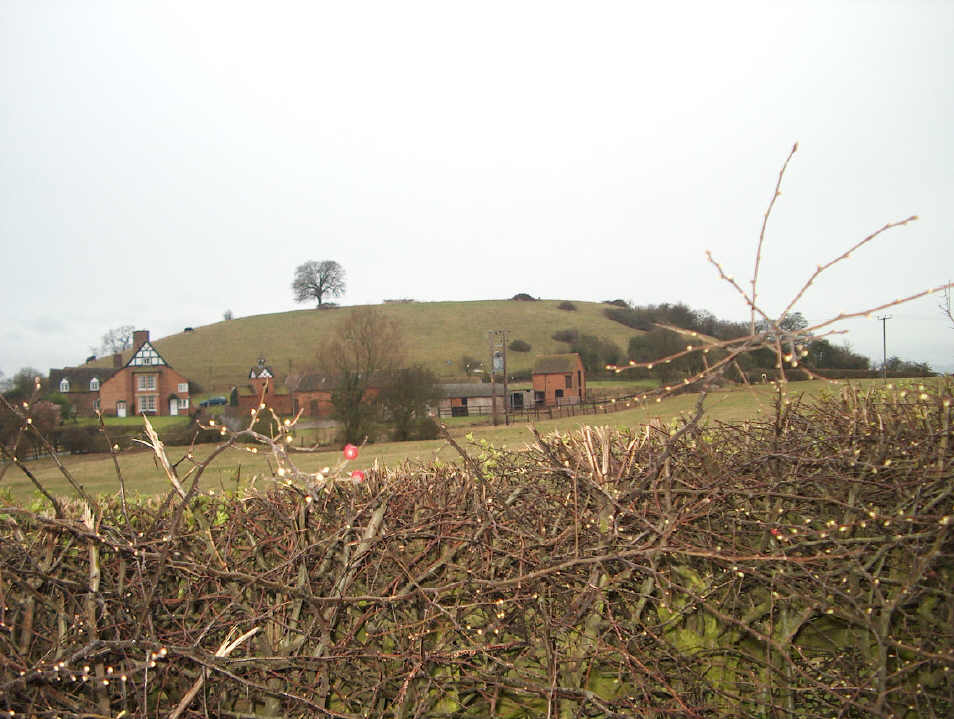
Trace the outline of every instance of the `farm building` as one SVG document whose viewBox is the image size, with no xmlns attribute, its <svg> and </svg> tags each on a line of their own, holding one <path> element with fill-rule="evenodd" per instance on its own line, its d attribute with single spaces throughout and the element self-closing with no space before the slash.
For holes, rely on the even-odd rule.
<svg viewBox="0 0 954 719">
<path fill-rule="evenodd" d="M 575 353 L 541 356 L 536 359 L 532 373 L 535 406 L 557 406 L 578 404 L 586 400 L 586 384 L 585 371 L 579 354 Z"/>
<path fill-rule="evenodd" d="M 289 392 L 278 392 L 278 381 L 271 367 L 267 366 L 264 358 L 259 358 L 256 365 L 250 368 L 248 376 L 248 384 L 251 394 L 239 394 L 234 390 L 238 407 L 244 412 L 257 407 L 260 403 L 264 403 L 280 414 L 291 414 L 293 403 Z"/>
<path fill-rule="evenodd" d="M 292 413 L 297 414 L 300 410 L 304 416 L 326 418 L 334 415 L 334 407 L 331 402 L 331 396 L 336 385 L 327 377 L 318 373 L 307 373 L 289 381 L 293 386 L 291 397 Z"/>
<path fill-rule="evenodd" d="M 489 415 L 493 413 L 492 394 L 493 385 L 489 383 L 454 383 L 440 385 L 443 396 L 438 405 L 438 414 L 443 417 L 450 416 L 460 416 Z M 503 387 L 497 385 L 495 401 L 498 412 L 504 412 L 505 407 Z"/>
</svg>

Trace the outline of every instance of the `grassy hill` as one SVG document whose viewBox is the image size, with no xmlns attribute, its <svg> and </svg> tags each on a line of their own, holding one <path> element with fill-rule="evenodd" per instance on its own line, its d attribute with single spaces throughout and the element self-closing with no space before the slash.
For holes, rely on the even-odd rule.
<svg viewBox="0 0 954 719">
<path fill-rule="evenodd" d="M 391 303 L 374 306 L 402 326 L 407 342 L 408 364 L 421 363 L 445 379 L 461 378 L 460 358 L 466 354 L 486 362 L 489 354 L 487 330 L 507 329 L 509 340 L 521 339 L 531 344 L 531 351 L 524 353 L 508 351 L 508 372 L 513 373 L 530 369 L 537 355 L 568 351 L 568 345 L 550 337 L 557 330 L 575 328 L 581 333 L 610 339 L 625 350 L 631 337 L 638 332 L 606 318 L 603 314 L 606 303 L 574 302 L 577 311 L 558 310 L 559 300 L 516 301 L 512 300 L 488 300 L 484 301 Z M 242 386 L 247 383 L 248 370 L 262 354 L 281 380 L 291 372 L 309 368 L 321 343 L 333 330 L 336 323 L 354 307 L 320 311 L 313 309 L 245 317 L 194 328 L 192 332 L 151 339 L 152 343 L 172 366 L 189 378 L 200 383 L 205 391 L 224 392 L 233 385 Z M 92 362 L 91 366 L 110 366 L 109 357 Z"/>
</svg>

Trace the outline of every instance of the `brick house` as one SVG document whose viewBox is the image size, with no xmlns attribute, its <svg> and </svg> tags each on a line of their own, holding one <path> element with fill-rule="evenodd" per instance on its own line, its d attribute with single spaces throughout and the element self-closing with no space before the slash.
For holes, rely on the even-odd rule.
<svg viewBox="0 0 954 719">
<path fill-rule="evenodd" d="M 190 406 L 189 380 L 173 369 L 150 343 L 148 330 L 134 331 L 132 357 L 124 366 L 118 369 L 100 386 L 99 395 L 100 409 L 106 414 L 123 417 L 139 414 L 149 414 L 162 416 L 187 414 Z"/>
<path fill-rule="evenodd" d="M 532 373 L 535 406 L 557 406 L 582 403 L 586 398 L 586 384 L 585 371 L 579 354 L 575 353 L 541 356 L 536 359 Z"/>
<path fill-rule="evenodd" d="M 103 383 L 112 377 L 121 367 L 121 355 L 115 355 L 113 368 L 69 367 L 49 370 L 49 386 L 51 390 L 61 393 L 65 396 L 79 416 L 93 416 L 100 407 L 100 389 Z"/>
</svg>

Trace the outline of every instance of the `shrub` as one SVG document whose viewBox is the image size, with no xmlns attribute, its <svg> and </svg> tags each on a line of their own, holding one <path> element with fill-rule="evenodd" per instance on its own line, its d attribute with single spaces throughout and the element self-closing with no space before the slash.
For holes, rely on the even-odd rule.
<svg viewBox="0 0 954 719">
<path fill-rule="evenodd" d="M 579 330 L 571 328 L 555 332 L 550 336 L 556 341 L 561 342 L 572 343 L 578 340 L 579 336 Z"/>
<path fill-rule="evenodd" d="M 558 304 L 558 309 L 568 311 L 576 311 L 577 309 L 576 305 L 569 301 L 563 301 Z"/>
<path fill-rule="evenodd" d="M 525 341 L 520 339 L 516 339 L 508 344 L 509 349 L 515 352 L 529 352 L 531 349 L 531 345 Z"/>
<path fill-rule="evenodd" d="M 617 299 L 611 300 L 604 301 L 604 304 L 607 304 L 622 308 L 630 308 L 629 304 L 625 301 L 621 299 Z"/>
<path fill-rule="evenodd" d="M 534 301 L 537 299 L 529 294 L 525 293 L 518 293 L 511 298 L 512 300 L 521 301 Z"/>
<path fill-rule="evenodd" d="M 215 429 L 202 429 L 194 419 L 190 424 L 171 427 L 160 435 L 164 443 L 169 446 L 179 446 L 203 443 L 215 443 L 221 439 L 221 435 L 219 431 Z"/>
<path fill-rule="evenodd" d="M 414 438 L 418 440 L 432 440 L 438 438 L 440 431 L 440 425 L 431 417 L 423 417 L 416 422 L 414 428 Z"/>
<path fill-rule="evenodd" d="M 628 350 L 628 358 L 637 362 L 652 362 L 685 351 L 686 339 L 675 332 L 662 328 L 656 328 L 645 334 L 630 338 Z M 690 376 L 702 371 L 705 367 L 701 354 L 697 352 L 656 364 L 653 372 L 663 383 Z"/>
<path fill-rule="evenodd" d="M 606 308 L 603 313 L 607 318 L 620 323 L 630 328 L 647 331 L 653 329 L 653 318 L 643 311 L 627 307 L 625 308 Z"/>
<path fill-rule="evenodd" d="M 622 350 L 610 339 L 583 334 L 571 343 L 571 351 L 579 354 L 586 371 L 591 374 L 602 372 L 608 364 L 619 364 L 623 357 Z"/>
<path fill-rule="evenodd" d="M 102 439 L 96 440 L 102 436 L 98 434 L 98 427 L 88 426 L 70 426 L 62 431 L 57 439 L 57 444 L 64 450 L 72 454 L 82 454 L 97 451 L 105 451 L 106 448 Z"/>
</svg>

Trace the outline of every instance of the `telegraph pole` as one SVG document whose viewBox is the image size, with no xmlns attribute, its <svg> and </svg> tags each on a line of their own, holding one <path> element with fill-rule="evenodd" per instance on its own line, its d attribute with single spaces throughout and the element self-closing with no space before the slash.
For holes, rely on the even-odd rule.
<svg viewBox="0 0 954 719">
<path fill-rule="evenodd" d="M 490 360 L 491 392 L 493 424 L 498 425 L 498 415 L 496 401 L 496 375 L 499 369 L 503 376 L 504 407 L 505 423 L 507 419 L 507 409 L 508 405 L 507 396 L 506 355 L 507 330 L 489 330 L 488 336 Z"/>
<path fill-rule="evenodd" d="M 883 328 L 883 358 L 882 369 L 883 381 L 886 381 L 886 321 L 892 317 L 890 316 L 881 316 L 876 318 L 882 322 Z"/>
</svg>

